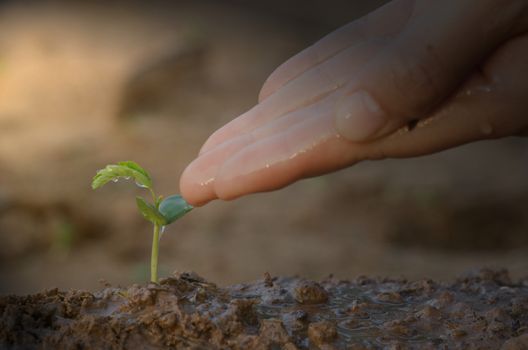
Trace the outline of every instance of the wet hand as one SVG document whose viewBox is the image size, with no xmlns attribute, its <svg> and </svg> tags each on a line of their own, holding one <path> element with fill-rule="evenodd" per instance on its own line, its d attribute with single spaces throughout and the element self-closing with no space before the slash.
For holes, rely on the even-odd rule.
<svg viewBox="0 0 528 350">
<path fill-rule="evenodd" d="M 211 135 L 203 146 L 199 156 L 185 170 L 180 181 L 181 194 L 193 205 L 202 205 L 214 199 L 232 199 L 246 194 L 279 189 L 300 179 L 334 171 L 365 160 L 424 155 L 473 141 L 522 134 L 528 132 L 528 0 L 472 0 L 443 2 L 422 0 L 394 0 L 372 13 L 337 30 L 284 63 L 268 78 L 261 91 L 258 104 Z"/>
</svg>

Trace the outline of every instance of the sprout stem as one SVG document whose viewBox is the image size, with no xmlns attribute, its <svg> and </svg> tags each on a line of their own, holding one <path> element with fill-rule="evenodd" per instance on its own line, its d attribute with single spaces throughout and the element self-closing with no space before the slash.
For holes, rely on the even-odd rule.
<svg viewBox="0 0 528 350">
<path fill-rule="evenodd" d="M 151 260 L 151 282 L 157 283 L 158 281 L 158 263 L 159 243 L 159 239 L 160 227 L 158 224 L 154 224 L 153 237 L 152 245 Z"/>
<path fill-rule="evenodd" d="M 152 188 L 149 187 L 148 189 L 153 199 L 154 204 L 157 208 L 158 206 L 158 200 L 156 195 Z"/>
</svg>

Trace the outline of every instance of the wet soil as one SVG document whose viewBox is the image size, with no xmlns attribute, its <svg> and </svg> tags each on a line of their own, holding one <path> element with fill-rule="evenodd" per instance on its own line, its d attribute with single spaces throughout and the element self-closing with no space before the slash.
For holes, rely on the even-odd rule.
<svg viewBox="0 0 528 350">
<path fill-rule="evenodd" d="M 426 279 L 414 281 L 360 277 L 348 282 L 331 277 L 319 282 L 293 277 L 271 277 L 268 273 L 258 282 L 220 287 L 192 273 L 183 273 L 161 280 L 159 284 L 136 285 L 126 288 L 108 286 L 97 292 L 50 290 L 29 296 L 5 296 L 0 298 L 0 347 L 10 349 L 286 349 L 500 349 L 526 349 L 528 345 L 528 279 L 513 282 L 506 271 L 482 269 L 448 284 Z"/>
</svg>

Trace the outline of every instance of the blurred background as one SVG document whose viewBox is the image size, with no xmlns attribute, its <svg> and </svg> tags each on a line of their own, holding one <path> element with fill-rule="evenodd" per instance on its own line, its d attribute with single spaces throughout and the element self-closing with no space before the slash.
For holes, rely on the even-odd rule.
<svg viewBox="0 0 528 350">
<path fill-rule="evenodd" d="M 382 0 L 278 1 L 197 1 L 170 2 L 66 1 L 22 1 L 0 2 L 0 293 L 28 293 L 51 287 L 97 289 L 102 280 L 123 285 L 147 280 L 151 238 L 150 225 L 136 212 L 134 196 L 142 191 L 129 183 L 120 182 L 94 192 L 89 185 L 96 170 L 119 160 L 135 160 L 152 173 L 158 193 L 177 194 L 179 176 L 211 132 L 254 105 L 261 84 L 277 65 L 330 31 L 382 5 Z M 528 140 L 514 138 L 473 144 L 425 158 L 366 162 L 334 174 L 302 181 L 276 193 L 259 194 L 231 202 L 216 202 L 194 211 L 168 228 L 161 242 L 160 262 L 162 274 L 191 270 L 221 285 L 258 279 L 267 271 L 274 275 L 299 275 L 319 279 L 331 273 L 344 279 L 364 274 L 386 276 L 429 277 L 446 281 L 469 269 L 484 266 L 508 268 L 514 277 L 527 274 L 528 260 Z"/>
</svg>

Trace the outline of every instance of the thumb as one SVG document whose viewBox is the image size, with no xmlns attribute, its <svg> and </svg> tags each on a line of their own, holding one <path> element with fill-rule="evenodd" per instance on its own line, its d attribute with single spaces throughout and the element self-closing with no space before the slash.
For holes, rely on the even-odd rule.
<svg viewBox="0 0 528 350">
<path fill-rule="evenodd" d="M 416 1 L 412 14 L 403 30 L 368 64 L 342 89 L 343 93 L 336 106 L 336 128 L 340 135 L 353 142 L 368 141 L 386 135 L 407 124 L 427 116 L 458 88 L 469 75 L 478 69 L 488 55 L 507 39 L 519 33 L 521 25 L 518 14 L 523 12 L 518 2 L 507 2 L 492 0 L 481 1 L 454 1 L 450 2 L 432 1 Z"/>
</svg>

